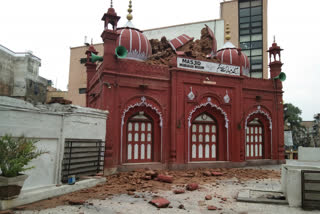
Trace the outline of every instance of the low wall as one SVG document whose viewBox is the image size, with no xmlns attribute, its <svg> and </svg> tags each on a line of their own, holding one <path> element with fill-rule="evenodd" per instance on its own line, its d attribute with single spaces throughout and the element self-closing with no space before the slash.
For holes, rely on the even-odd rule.
<svg viewBox="0 0 320 214">
<path fill-rule="evenodd" d="M 24 173 L 30 175 L 23 185 L 23 190 L 47 186 L 56 185 L 61 183 L 61 168 L 64 150 L 64 142 L 68 139 L 91 140 L 98 140 L 105 141 L 106 131 L 106 124 L 108 112 L 99 110 L 70 105 L 50 104 L 52 105 L 39 105 L 35 106 L 22 100 L 15 99 L 7 97 L 0 96 L 0 136 L 7 134 L 17 137 L 23 135 L 29 138 L 34 138 L 38 140 L 37 147 L 50 152 L 41 156 L 29 164 L 36 167 Z"/>
<path fill-rule="evenodd" d="M 287 163 L 282 165 L 281 178 L 281 189 L 284 194 L 285 195 L 290 206 L 295 207 L 300 207 L 302 204 L 301 183 L 301 170 L 309 170 L 320 171 L 320 166 L 319 162 L 306 162 L 294 160 L 287 160 Z"/>
<path fill-rule="evenodd" d="M 310 147 L 299 147 L 298 150 L 298 160 L 301 161 L 320 161 L 320 148 Z M 319 164 L 320 166 L 320 163 Z"/>
</svg>

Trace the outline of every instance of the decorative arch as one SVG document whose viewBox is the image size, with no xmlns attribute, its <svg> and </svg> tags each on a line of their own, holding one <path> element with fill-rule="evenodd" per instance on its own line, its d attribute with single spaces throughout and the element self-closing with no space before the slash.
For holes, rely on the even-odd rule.
<svg viewBox="0 0 320 214">
<path fill-rule="evenodd" d="M 266 117 L 269 121 L 269 129 L 272 130 L 272 120 L 268 113 L 264 112 L 266 111 L 261 110 L 261 106 L 257 106 L 257 110 L 254 111 L 249 114 L 248 115 L 245 121 L 245 128 L 247 128 L 248 119 L 253 115 L 256 114 L 260 113 L 261 114 L 265 116 L 266 116 Z"/>
<path fill-rule="evenodd" d="M 259 115 L 263 116 L 259 119 L 264 118 L 265 118 L 266 122 L 267 120 L 269 124 L 268 128 L 270 133 L 270 136 L 266 136 L 266 139 L 270 139 L 270 157 L 272 160 L 272 120 L 270 115 L 264 110 L 262 110 L 260 104 L 255 111 L 254 109 L 251 113 L 250 112 L 246 118 L 245 122 L 244 135 L 244 144 L 245 149 L 244 156 L 246 160 L 247 149 L 246 144 L 247 134 L 248 122 L 250 122 L 249 120 L 255 115 Z M 266 125 L 265 123 L 264 125 Z"/>
<path fill-rule="evenodd" d="M 191 122 L 192 116 L 194 113 L 195 112 L 199 109 L 208 105 L 210 105 L 212 107 L 217 109 L 218 110 L 224 115 L 225 119 L 225 126 L 228 130 L 228 123 L 229 121 L 226 113 L 223 109 L 219 107 L 215 104 L 212 103 L 212 99 L 210 97 L 208 98 L 206 103 L 203 103 L 197 106 L 189 113 L 188 122 L 188 127 L 192 126 L 191 125 Z"/>
<path fill-rule="evenodd" d="M 225 122 L 226 133 L 227 145 L 227 159 L 229 162 L 229 131 L 228 127 L 229 120 L 226 112 L 220 107 L 213 103 L 211 97 L 208 97 L 206 102 L 196 106 L 190 111 L 188 119 L 188 158 L 188 162 L 190 162 L 190 135 L 192 122 L 193 114 L 203 107 L 209 106 L 216 109 L 217 110 L 223 115 Z"/>
<path fill-rule="evenodd" d="M 139 107 L 145 107 L 149 108 L 155 112 L 159 117 L 160 135 L 160 143 L 161 151 L 160 160 L 162 160 L 163 136 L 163 118 L 162 113 L 158 108 L 151 104 L 152 103 L 147 102 L 147 98 L 144 96 L 143 95 L 140 99 L 140 102 L 135 103 L 128 106 L 123 112 L 121 118 L 121 134 L 120 157 L 120 163 L 122 163 L 123 157 L 122 158 L 123 148 L 123 127 L 125 122 L 125 118 L 128 112 L 133 109 Z"/>
</svg>

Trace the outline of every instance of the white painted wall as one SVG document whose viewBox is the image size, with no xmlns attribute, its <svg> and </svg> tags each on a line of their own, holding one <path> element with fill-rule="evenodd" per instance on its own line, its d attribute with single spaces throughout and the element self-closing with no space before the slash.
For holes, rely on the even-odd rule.
<svg viewBox="0 0 320 214">
<path fill-rule="evenodd" d="M 302 205 L 301 186 L 301 170 L 311 170 L 320 171 L 320 162 L 315 161 L 313 162 L 308 161 L 308 162 L 293 160 L 287 160 L 287 163 L 282 165 L 281 178 L 281 190 L 284 194 L 288 200 L 289 206 L 295 207 L 299 207 Z"/>
<path fill-rule="evenodd" d="M 21 100 L 0 96 L 0 136 L 7 134 L 17 137 L 23 134 L 26 137 L 35 138 L 39 140 L 37 144 L 38 148 L 49 151 L 49 153 L 41 156 L 31 162 L 30 166 L 35 166 L 35 168 L 24 172 L 29 175 L 22 189 L 24 190 L 59 184 L 61 179 L 61 167 L 63 156 L 65 139 L 81 139 L 100 140 L 105 141 L 106 131 L 106 122 L 108 112 L 99 110 L 70 105 L 65 106 L 57 104 L 34 106 L 31 104 Z"/>
<path fill-rule="evenodd" d="M 301 161 L 318 161 L 320 166 L 320 148 L 318 147 L 301 147 L 301 145 L 298 149 L 298 160 Z"/>
<path fill-rule="evenodd" d="M 209 20 L 207 21 L 192 23 L 190 23 L 179 25 L 165 27 L 145 30 L 143 32 L 146 37 L 150 40 L 151 39 L 162 39 L 160 38 L 164 36 L 168 39 L 166 40 L 171 40 L 183 34 L 185 34 L 196 39 L 200 39 L 201 35 L 201 31 L 205 26 L 205 24 L 209 26 L 211 28 L 215 35 L 217 42 L 217 46 L 219 50 L 224 44 L 224 20 Z"/>
</svg>

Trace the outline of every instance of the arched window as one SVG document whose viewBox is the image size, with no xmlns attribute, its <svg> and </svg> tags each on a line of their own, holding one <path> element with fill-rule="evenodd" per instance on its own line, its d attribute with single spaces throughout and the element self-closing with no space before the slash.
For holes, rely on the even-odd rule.
<svg viewBox="0 0 320 214">
<path fill-rule="evenodd" d="M 206 113 L 202 113 L 202 114 L 198 116 L 193 120 L 191 128 L 191 146 L 190 150 L 191 156 L 191 161 L 215 161 L 217 157 L 216 150 L 217 152 L 217 124 L 215 120 L 208 114 Z"/>
<path fill-rule="evenodd" d="M 152 153 L 153 145 L 153 121 L 148 116 L 143 113 L 145 112 L 140 112 L 130 118 L 127 123 L 127 145 L 126 143 L 127 151 L 126 159 L 128 163 L 149 162 L 153 162 L 152 157 L 153 157 Z"/>
</svg>

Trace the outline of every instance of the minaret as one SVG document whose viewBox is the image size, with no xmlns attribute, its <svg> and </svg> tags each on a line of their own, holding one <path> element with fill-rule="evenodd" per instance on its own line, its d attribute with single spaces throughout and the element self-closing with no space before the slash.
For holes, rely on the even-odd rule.
<svg viewBox="0 0 320 214">
<path fill-rule="evenodd" d="M 284 50 L 280 48 L 275 41 L 275 37 L 274 36 L 274 41 L 272 45 L 267 52 L 269 52 L 269 57 L 270 63 L 269 62 L 270 71 L 270 78 L 272 79 L 278 76 L 281 72 L 281 68 L 283 64 L 281 61 L 281 51 Z"/>
<path fill-rule="evenodd" d="M 103 40 L 104 44 L 104 53 L 103 60 L 104 68 L 107 69 L 114 69 L 115 67 L 115 57 L 116 41 L 119 35 L 117 32 L 117 25 L 120 18 L 115 11 L 113 7 L 112 0 L 111 0 L 111 4 L 109 10 L 108 8 L 108 12 L 103 15 L 102 20 L 103 22 L 104 20 L 104 30 L 101 36 Z M 110 24 L 112 25 L 112 29 L 109 29 L 108 26 Z"/>
</svg>

